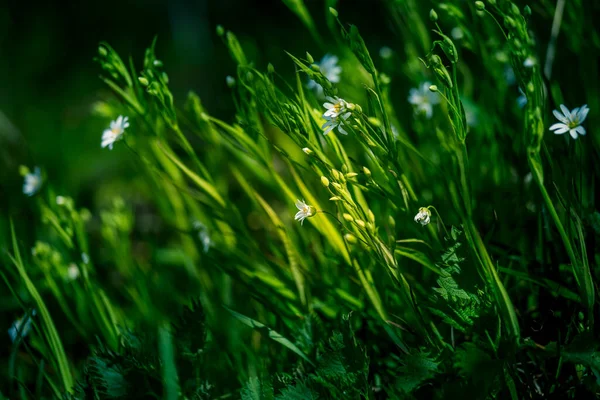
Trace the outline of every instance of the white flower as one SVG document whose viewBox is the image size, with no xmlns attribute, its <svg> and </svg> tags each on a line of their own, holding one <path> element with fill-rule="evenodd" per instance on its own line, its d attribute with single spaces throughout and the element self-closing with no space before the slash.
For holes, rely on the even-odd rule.
<svg viewBox="0 0 600 400">
<path fill-rule="evenodd" d="M 103 148 L 107 147 L 112 150 L 114 143 L 122 138 L 122 136 L 126 128 L 129 127 L 128 117 L 119 116 L 117 120 L 110 122 L 110 129 L 104 130 L 102 137 L 101 147 Z"/>
<path fill-rule="evenodd" d="M 295 204 L 298 210 L 299 210 L 295 215 L 295 220 L 300 221 L 302 225 L 304 220 L 304 219 L 308 218 L 314 215 L 313 208 L 305 203 L 305 202 L 298 199 Z"/>
<path fill-rule="evenodd" d="M 586 135 L 586 130 L 581 125 L 586 118 L 589 111 L 589 109 L 586 105 L 576 108 L 569 112 L 568 108 L 561 103 L 560 107 L 562 114 L 557 110 L 553 110 L 553 114 L 560 122 L 552 125 L 549 129 L 553 131 L 556 134 L 562 134 L 568 131 L 573 139 L 577 139 L 578 135 Z"/>
<path fill-rule="evenodd" d="M 71 263 L 68 268 L 67 271 L 67 275 L 70 281 L 71 280 L 76 280 L 79 276 L 80 275 L 80 271 L 78 267 L 75 263 Z"/>
<path fill-rule="evenodd" d="M 390 59 L 393 55 L 393 51 L 390 47 L 386 46 L 382 46 L 379 52 L 380 57 L 384 59 Z"/>
<path fill-rule="evenodd" d="M 324 135 L 326 135 L 332 130 L 337 127 L 339 132 L 343 134 L 348 134 L 346 130 L 344 130 L 342 126 L 343 122 L 349 118 L 351 114 L 350 110 L 354 109 L 354 105 L 338 97 L 333 98 L 327 97 L 328 102 L 324 103 L 323 106 L 327 109 L 323 115 L 326 121 L 322 128 L 324 131 Z"/>
<path fill-rule="evenodd" d="M 194 230 L 195 228 L 198 232 L 198 237 L 199 239 L 202 244 L 204 253 L 207 253 L 212 244 L 208 231 L 208 229 L 205 225 L 198 221 L 194 221 L 193 224 Z"/>
<path fill-rule="evenodd" d="M 39 167 L 35 167 L 34 172 L 32 173 L 28 173 L 25 175 L 23 189 L 23 193 L 28 196 L 32 196 L 40 190 L 42 183 L 41 171 Z"/>
<path fill-rule="evenodd" d="M 81 257 L 84 264 L 88 264 L 90 260 L 89 261 L 89 256 L 85 253 L 81 253 Z"/>
<path fill-rule="evenodd" d="M 334 83 L 338 83 L 340 80 L 340 76 L 342 69 L 338 64 L 338 57 L 334 55 L 326 54 L 322 59 L 317 65 L 318 65 L 323 76 L 331 82 Z M 307 87 L 310 89 L 314 89 L 319 97 L 323 97 L 323 90 L 322 86 L 313 80 L 309 80 Z"/>
<path fill-rule="evenodd" d="M 306 147 L 301 150 L 306 154 L 309 155 L 313 152 L 312 151 L 310 148 Z"/>
<path fill-rule="evenodd" d="M 464 34 L 461 28 L 459 27 L 454 27 L 451 31 L 451 35 L 453 39 L 458 40 L 462 39 L 464 36 Z"/>
<path fill-rule="evenodd" d="M 523 63 L 523 66 L 527 68 L 531 68 L 536 65 L 536 60 L 532 56 L 528 56 Z"/>
<path fill-rule="evenodd" d="M 418 212 L 414 218 L 414 221 L 424 226 L 428 224 L 429 224 L 431 215 L 431 213 L 428 208 L 424 207 L 420 207 L 422 208 L 419 208 Z"/>
<path fill-rule="evenodd" d="M 60 195 L 56 197 L 56 204 L 59 205 L 64 205 L 66 202 L 66 200 L 64 196 L 60 196 Z"/>
<path fill-rule="evenodd" d="M 226 83 L 229 88 L 233 88 L 234 87 L 236 82 L 234 78 L 231 76 L 227 76 L 226 79 Z"/>
<path fill-rule="evenodd" d="M 428 119 L 432 117 L 433 109 L 433 105 L 439 103 L 440 99 L 439 94 L 430 90 L 431 83 L 427 82 L 423 82 L 419 88 L 414 88 L 410 89 L 408 100 L 408 102 L 416 106 L 416 110 L 425 114 Z"/>
<path fill-rule="evenodd" d="M 31 323 L 32 321 L 30 315 L 27 314 L 21 318 L 16 320 L 9 329 L 8 333 L 13 343 L 19 338 L 24 338 L 29 332 L 31 328 Z M 35 316 L 37 311 L 33 310 L 31 313 L 31 316 Z"/>
</svg>

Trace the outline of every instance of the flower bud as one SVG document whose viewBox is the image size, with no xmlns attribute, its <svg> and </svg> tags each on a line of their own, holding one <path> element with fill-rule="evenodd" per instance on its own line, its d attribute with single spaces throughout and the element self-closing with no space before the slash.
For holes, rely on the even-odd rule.
<svg viewBox="0 0 600 400">
<path fill-rule="evenodd" d="M 348 173 L 344 176 L 348 179 L 352 178 L 358 175 L 358 174 L 354 172 L 349 172 L 351 173 Z"/>
<path fill-rule="evenodd" d="M 329 199 L 331 201 L 341 201 L 342 199 L 342 198 L 338 196 L 334 196 Z"/>
<path fill-rule="evenodd" d="M 337 18 L 339 14 L 338 15 L 338 11 L 335 8 L 331 7 L 329 7 L 329 12 L 336 18 Z"/>
<path fill-rule="evenodd" d="M 346 174 L 348 170 L 348 168 L 346 164 L 344 164 L 343 166 L 342 164 L 341 171 L 342 169 L 342 173 Z"/>
<path fill-rule="evenodd" d="M 138 77 L 138 80 L 140 84 L 144 86 L 148 86 L 149 84 L 149 82 L 147 78 L 143 77 Z"/>
<path fill-rule="evenodd" d="M 392 229 L 395 227 L 396 223 L 394 218 L 390 215 L 388 218 L 388 223 Z"/>
<path fill-rule="evenodd" d="M 352 216 L 349 214 L 345 213 L 344 212 L 343 217 L 346 221 L 351 222 L 354 220 Z"/>
<path fill-rule="evenodd" d="M 371 177 L 371 172 L 367 167 L 363 167 L 363 171 L 364 173 L 367 177 Z"/>
<path fill-rule="evenodd" d="M 322 182 L 323 186 L 328 187 L 330 182 L 329 181 L 325 176 L 321 176 L 321 184 Z"/>
<path fill-rule="evenodd" d="M 480 11 L 483 11 L 485 8 L 485 4 L 481 1 L 476 1 L 475 4 L 476 9 Z"/>
<path fill-rule="evenodd" d="M 438 91 L 438 87 L 435 85 L 430 85 L 429 90 L 432 92 L 436 92 Z"/>
<path fill-rule="evenodd" d="M 354 244 L 357 243 L 357 238 L 353 235 L 349 233 L 348 233 L 344 235 L 345 240 L 350 243 Z"/>
<path fill-rule="evenodd" d="M 320 66 L 316 64 L 313 64 L 309 67 L 315 72 L 321 72 Z"/>
<path fill-rule="evenodd" d="M 335 180 L 339 180 L 341 179 L 341 175 L 339 171 L 335 169 L 332 169 L 332 175 Z"/>
<path fill-rule="evenodd" d="M 307 147 L 303 148 L 302 150 L 305 154 L 309 155 L 313 153 L 313 151 Z"/>
<path fill-rule="evenodd" d="M 342 191 L 342 187 L 339 183 L 335 182 L 332 182 L 331 184 L 336 190 L 341 191 Z"/>
<path fill-rule="evenodd" d="M 436 22 L 438 20 L 438 16 L 435 10 L 433 9 L 431 9 L 429 15 L 429 17 L 432 22 Z"/>
<path fill-rule="evenodd" d="M 226 83 L 229 88 L 233 88 L 234 87 L 236 82 L 234 78 L 231 76 L 227 76 L 226 79 Z"/>
<path fill-rule="evenodd" d="M 98 54 L 99 52 L 100 56 L 105 57 L 107 56 L 108 52 L 106 48 L 102 46 L 99 46 L 98 49 Z"/>
<path fill-rule="evenodd" d="M 532 12 L 530 7 L 527 5 L 524 7 L 523 14 L 527 17 L 531 16 Z"/>
<path fill-rule="evenodd" d="M 366 226 L 365 222 L 359 219 L 355 220 L 355 223 L 362 228 L 365 228 Z"/>
<path fill-rule="evenodd" d="M 520 11 L 517 5 L 513 3 L 511 5 L 511 12 L 516 15 L 520 15 Z"/>
<path fill-rule="evenodd" d="M 275 71 L 274 66 L 270 63 L 269 62 L 267 69 L 267 70 L 269 74 L 273 74 Z"/>
<path fill-rule="evenodd" d="M 369 209 L 367 212 L 367 215 L 370 222 L 374 223 L 375 221 L 375 217 L 373 212 Z"/>
<path fill-rule="evenodd" d="M 306 52 L 306 58 L 309 64 L 313 64 L 314 63 L 314 59 L 310 53 L 308 52 Z"/>
<path fill-rule="evenodd" d="M 223 36 L 225 32 L 225 31 L 222 25 L 217 25 L 216 30 L 217 35 L 219 36 Z"/>
</svg>

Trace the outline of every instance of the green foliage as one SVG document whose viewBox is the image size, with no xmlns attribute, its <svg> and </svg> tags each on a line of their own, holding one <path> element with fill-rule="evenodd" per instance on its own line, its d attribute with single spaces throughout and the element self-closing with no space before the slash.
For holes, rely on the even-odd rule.
<svg viewBox="0 0 600 400">
<path fill-rule="evenodd" d="M 395 0 L 354 4 L 327 0 L 319 12 L 310 1 L 284 0 L 282 9 L 308 31 L 312 41 L 269 35 L 274 27 L 256 23 L 269 46 L 261 48 L 236 24 L 231 31 L 217 26 L 218 48 L 231 59 L 209 58 L 226 78 L 221 84 L 230 96 L 181 95 L 186 76 L 171 65 L 169 52 L 156 37 L 142 54 L 125 57 L 107 43 L 100 43 L 95 60 L 107 90 L 90 109 L 105 128 L 81 129 L 81 135 L 90 136 L 101 163 L 88 162 L 95 173 L 84 182 L 69 184 L 58 165 L 10 167 L 5 170 L 23 183 L 0 182 L 0 190 L 12 206 L 0 213 L 1 291 L 2 318 L 12 346 L 0 360 L 0 391 L 11 398 L 120 399 L 402 399 L 585 398 L 597 396 L 600 374 L 595 281 L 600 277 L 600 215 L 596 206 L 600 144 L 596 132 L 600 102 L 597 61 L 600 41 L 591 19 L 598 7 L 583 1 L 566 2 L 564 11 L 548 0 L 526 7 L 508 0 L 478 2 Z M 560 103 L 580 108 L 564 118 L 577 135 L 550 132 Z M 74 156 L 59 140 L 62 157 Z M 89 167 L 79 158 L 70 169 Z M 0 141 L 6 124 L 0 112 Z M 589 118 L 577 117 L 590 104 Z M 12 154 L 0 149 L 0 162 Z"/>
</svg>

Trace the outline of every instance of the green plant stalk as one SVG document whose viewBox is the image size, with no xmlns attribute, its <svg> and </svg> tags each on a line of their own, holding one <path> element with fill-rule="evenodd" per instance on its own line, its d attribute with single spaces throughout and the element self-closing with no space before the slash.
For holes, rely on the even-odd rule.
<svg viewBox="0 0 600 400">
<path fill-rule="evenodd" d="M 164 394 L 164 398 L 167 400 L 175 400 L 178 398 L 179 388 L 178 379 L 175 362 L 175 354 L 172 335 L 171 335 L 168 323 L 163 323 L 158 329 L 158 343 L 162 369 L 163 381 L 165 385 Z"/>
<path fill-rule="evenodd" d="M 9 255 L 10 258 L 15 265 L 25 285 L 36 305 L 42 319 L 46 338 L 54 357 L 62 382 L 64 391 L 69 391 L 73 386 L 73 379 L 69 367 L 68 361 L 58 333 L 46 306 L 36 287 L 28 276 L 20 255 L 13 223 L 11 218 L 10 224 L 14 257 Z"/>
<path fill-rule="evenodd" d="M 582 297 L 582 300 L 589 311 L 589 321 L 593 322 L 593 308 L 595 301 L 595 294 L 591 274 L 588 267 L 585 271 L 583 266 L 581 266 L 583 274 L 579 277 L 579 269 L 581 264 L 577 258 L 575 252 L 564 227 L 560 219 L 552 201 L 543 183 L 543 173 L 541 170 L 541 161 L 538 152 L 528 152 L 528 161 L 534 179 L 539 188 L 550 215 L 553 220 L 565 247 L 568 256 L 572 264 L 572 270 Z"/>
</svg>

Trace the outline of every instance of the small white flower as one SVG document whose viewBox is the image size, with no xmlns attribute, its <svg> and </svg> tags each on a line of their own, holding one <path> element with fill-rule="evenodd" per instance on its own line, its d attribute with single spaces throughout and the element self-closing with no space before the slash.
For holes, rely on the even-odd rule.
<svg viewBox="0 0 600 400">
<path fill-rule="evenodd" d="M 424 207 L 420 207 L 422 208 L 419 208 L 418 212 L 414 218 L 414 221 L 424 226 L 428 224 L 429 224 L 431 215 L 431 213 L 428 208 Z"/>
<path fill-rule="evenodd" d="M 79 276 L 80 275 L 80 271 L 78 267 L 75 263 L 71 263 L 68 268 L 67 271 L 67 275 L 70 281 L 71 280 L 76 280 Z"/>
<path fill-rule="evenodd" d="M 122 136 L 126 128 L 129 127 L 128 117 L 119 116 L 117 120 L 110 122 L 110 129 L 104 130 L 102 137 L 101 147 L 103 148 L 108 147 L 111 151 L 114 143 L 122 138 Z"/>
<path fill-rule="evenodd" d="M 454 27 L 451 31 L 450 33 L 453 39 L 458 40 L 462 39 L 464 37 L 464 33 L 462 29 L 459 27 Z"/>
<path fill-rule="evenodd" d="M 338 64 L 338 57 L 330 54 L 326 54 L 322 59 L 317 65 L 318 65 L 323 76 L 331 82 L 334 83 L 338 83 L 340 80 L 340 76 L 342 69 Z M 310 89 L 314 89 L 319 97 L 323 97 L 323 90 L 322 86 L 313 80 L 309 80 L 307 87 Z"/>
<path fill-rule="evenodd" d="M 573 139 L 577 139 L 578 135 L 586 135 L 586 130 L 581 125 L 586 118 L 589 111 L 587 104 L 569 111 L 565 105 L 561 104 L 560 107 L 562 113 L 557 110 L 553 110 L 553 114 L 560 122 L 552 125 L 549 129 L 553 131 L 556 134 L 562 134 L 568 131 Z"/>
<path fill-rule="evenodd" d="M 304 219 L 308 218 L 314 215 L 313 208 L 305 203 L 305 202 L 298 199 L 295 204 L 298 210 L 299 210 L 295 215 L 295 220 L 300 221 L 302 225 L 304 220 Z"/>
<path fill-rule="evenodd" d="M 23 192 L 25 194 L 28 196 L 32 196 L 38 192 L 41 187 L 42 183 L 41 171 L 39 167 L 35 167 L 34 172 L 26 174 L 24 179 Z"/>
<path fill-rule="evenodd" d="M 63 205 L 67 202 L 66 201 L 65 197 L 61 196 L 57 196 L 56 199 L 57 206 L 58 205 Z"/>
<path fill-rule="evenodd" d="M 410 103 L 416 106 L 416 110 L 421 113 L 424 113 L 428 119 L 432 117 L 433 109 L 433 105 L 440 103 L 440 98 L 438 92 L 433 92 L 429 89 L 432 84 L 428 82 L 423 82 L 419 88 L 414 88 L 410 89 L 408 100 Z"/>
<path fill-rule="evenodd" d="M 379 54 L 382 59 L 390 59 L 393 55 L 393 51 L 390 47 L 386 46 L 384 46 L 380 48 Z"/>
<path fill-rule="evenodd" d="M 234 87 L 236 82 L 234 78 L 231 76 L 227 76 L 226 79 L 226 83 L 229 88 L 233 88 Z"/>
<path fill-rule="evenodd" d="M 303 148 L 302 150 L 305 154 L 310 155 L 313 151 L 307 147 Z"/>
<path fill-rule="evenodd" d="M 322 128 L 324 131 L 324 135 L 326 135 L 332 130 L 337 127 L 340 133 L 347 135 L 348 133 L 342 126 L 343 122 L 347 120 L 351 115 L 351 110 L 354 109 L 354 105 L 338 97 L 333 98 L 327 97 L 328 102 L 324 103 L 323 106 L 327 109 L 323 115 L 323 117 L 326 121 Z"/>
<path fill-rule="evenodd" d="M 195 228 L 198 232 L 198 237 L 199 239 L 202 244 L 204 253 L 207 253 L 212 244 L 208 231 L 208 229 L 205 225 L 198 221 L 194 221 L 193 224 L 194 230 Z"/>
<path fill-rule="evenodd" d="M 9 329 L 8 333 L 13 343 L 19 338 L 24 338 L 29 332 L 31 328 L 31 323 L 32 321 L 30 316 L 27 314 L 21 318 L 16 320 Z M 37 311 L 33 310 L 31 313 L 31 316 L 35 316 Z"/>
<path fill-rule="evenodd" d="M 84 264 L 88 264 L 89 262 L 89 257 L 86 253 L 82 253 L 81 256 L 82 260 Z"/>
<path fill-rule="evenodd" d="M 534 57 L 530 56 L 528 57 L 527 57 L 523 63 L 523 66 L 527 68 L 531 68 L 536 65 L 536 61 Z"/>
</svg>

